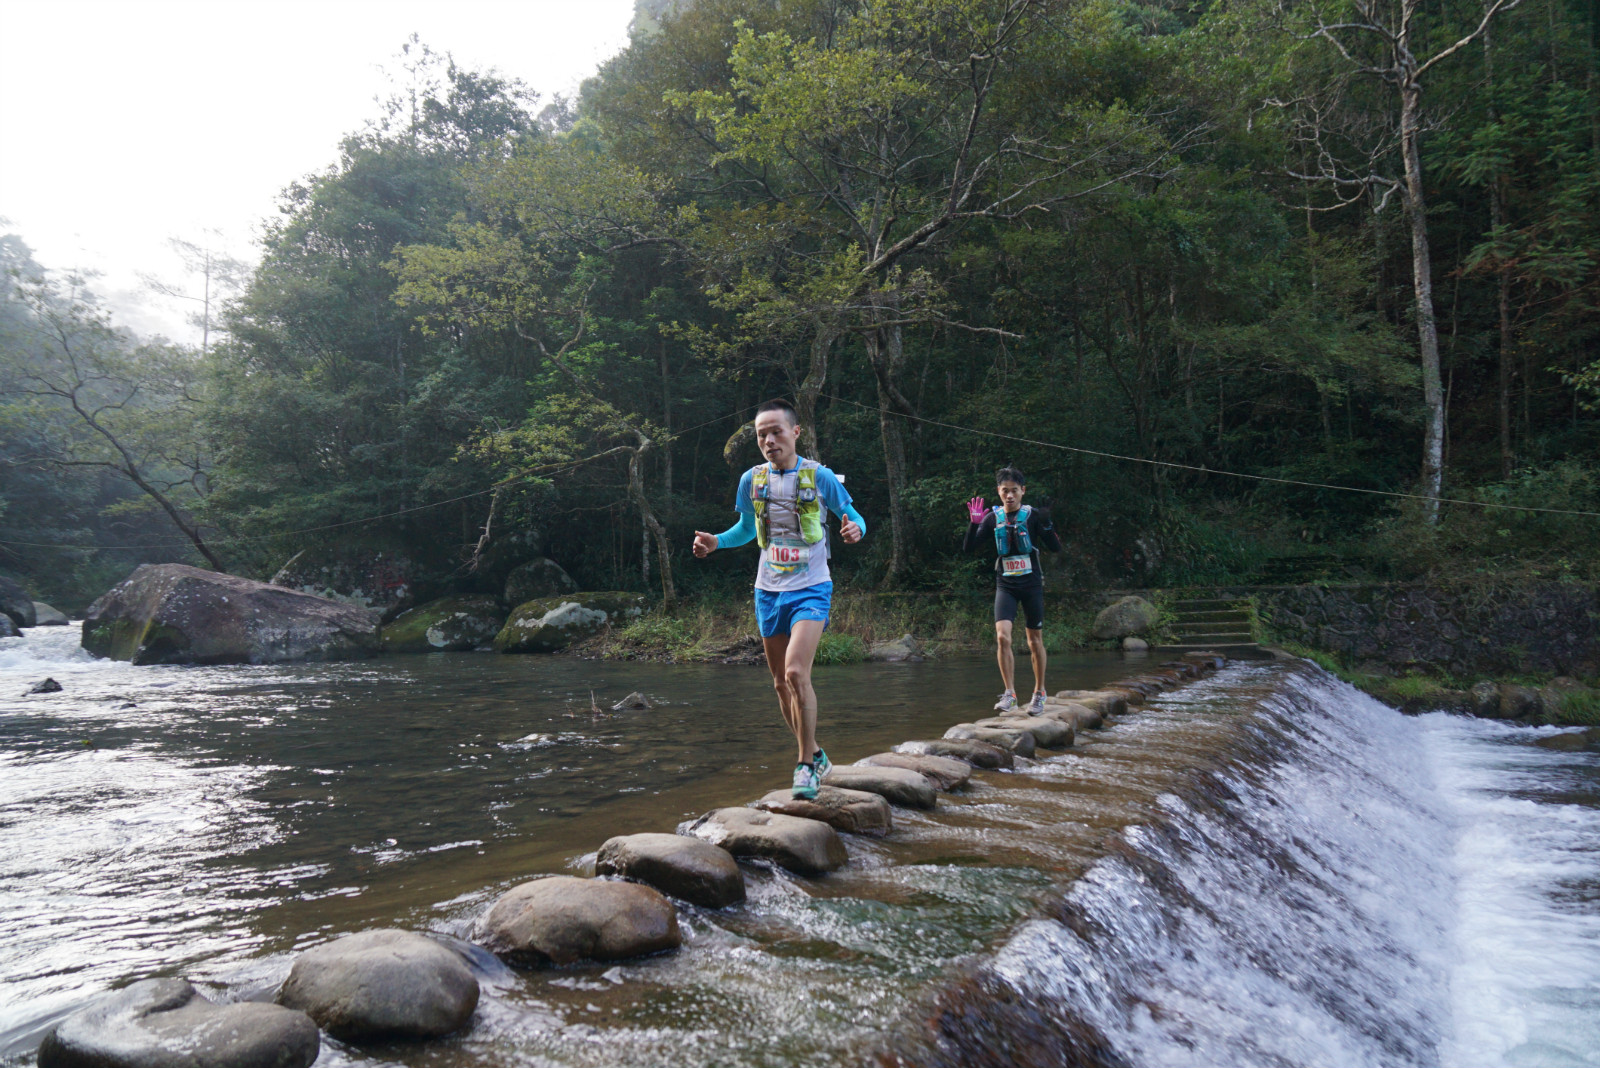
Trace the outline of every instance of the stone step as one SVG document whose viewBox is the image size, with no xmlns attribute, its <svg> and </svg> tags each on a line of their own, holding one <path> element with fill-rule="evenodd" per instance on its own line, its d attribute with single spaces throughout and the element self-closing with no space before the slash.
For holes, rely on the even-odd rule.
<svg viewBox="0 0 1600 1068">
<path fill-rule="evenodd" d="M 1244 610 L 1221 609 L 1217 610 L 1197 611 L 1179 611 L 1174 614 L 1181 621 L 1223 620 L 1242 619 L 1249 618 L 1250 613 Z"/>
<path fill-rule="evenodd" d="M 1204 620 L 1190 620 L 1181 618 L 1170 625 L 1173 630 L 1187 630 L 1192 631 L 1210 628 L 1216 630 L 1249 629 L 1251 621 L 1246 617 L 1224 619 Z"/>
</svg>

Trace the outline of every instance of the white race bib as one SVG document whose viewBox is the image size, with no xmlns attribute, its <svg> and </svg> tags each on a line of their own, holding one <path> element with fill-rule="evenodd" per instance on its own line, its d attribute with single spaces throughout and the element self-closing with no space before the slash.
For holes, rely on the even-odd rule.
<svg viewBox="0 0 1600 1068">
<path fill-rule="evenodd" d="M 1000 557 L 1002 574 L 1009 577 L 1021 577 L 1032 573 L 1031 555 L 1017 555 Z"/>
<path fill-rule="evenodd" d="M 765 554 L 766 565 L 773 571 L 786 574 L 791 573 L 807 566 L 812 547 L 801 540 L 780 539 L 770 542 Z"/>
</svg>

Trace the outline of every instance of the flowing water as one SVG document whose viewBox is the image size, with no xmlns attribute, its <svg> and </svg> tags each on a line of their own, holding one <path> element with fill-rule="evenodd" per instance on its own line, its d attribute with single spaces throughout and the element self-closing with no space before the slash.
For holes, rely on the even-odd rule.
<svg viewBox="0 0 1600 1068">
<path fill-rule="evenodd" d="M 849 840 L 852 865 L 821 880 L 750 867 L 750 902 L 726 912 L 681 911 L 687 942 L 679 953 L 618 965 L 513 972 L 469 944 L 473 922 L 500 891 L 538 873 L 581 871 L 609 835 L 659 829 L 783 784 L 791 759 L 765 670 L 457 653 L 339 665 L 140 669 L 87 658 L 73 628 L 36 629 L 0 645 L 0 1064 L 26 1064 L 47 1027 L 102 991 L 148 975 L 185 975 L 217 1000 L 270 997 L 298 949 L 375 925 L 427 930 L 467 952 L 485 991 L 471 1028 L 440 1043 L 361 1050 L 326 1041 L 319 1065 L 1445 1065 L 1600 1065 L 1600 756 L 1531 746 L 1549 733 L 1441 715 L 1405 718 L 1305 664 L 1234 665 L 1083 736 L 1077 748 L 1010 772 L 984 772 L 929 814 L 898 810 L 892 838 Z M 977 658 L 818 669 L 825 745 L 846 761 L 972 717 L 993 700 L 993 663 Z M 1053 660 L 1052 687 L 1093 686 L 1138 669 L 1115 655 Z M 592 713 L 634 689 L 663 702 L 649 711 Z M 63 683 L 58 694 L 19 696 L 45 674 Z"/>
</svg>

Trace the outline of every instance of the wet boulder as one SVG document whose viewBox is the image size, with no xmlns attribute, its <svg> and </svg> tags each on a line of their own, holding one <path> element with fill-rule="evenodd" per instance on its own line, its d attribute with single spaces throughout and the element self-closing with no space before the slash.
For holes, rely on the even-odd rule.
<svg viewBox="0 0 1600 1068">
<path fill-rule="evenodd" d="M 1150 648 L 1150 644 L 1142 638 L 1129 635 L 1121 640 L 1121 648 L 1123 652 L 1133 654 L 1147 654 Z"/>
<path fill-rule="evenodd" d="M 1092 634 L 1094 638 L 1102 640 L 1118 639 L 1151 631 L 1158 623 L 1159 613 L 1153 604 L 1137 596 L 1130 595 L 1122 598 L 1099 612 L 1093 621 Z"/>
<path fill-rule="evenodd" d="M 1205 673 L 1221 670 L 1226 664 L 1226 657 L 1221 654 L 1211 651 L 1197 650 L 1183 653 L 1181 659 L 1196 664 Z"/>
<path fill-rule="evenodd" d="M 611 706 L 612 711 L 647 710 L 657 707 L 657 702 L 641 691 L 633 691 Z"/>
<path fill-rule="evenodd" d="M 503 627 L 507 614 L 492 597 L 480 594 L 442 598 L 403 612 L 381 629 L 380 640 L 383 651 L 390 653 L 416 653 L 471 650 L 490 643 Z"/>
<path fill-rule="evenodd" d="M 21 636 L 21 630 L 10 616 L 0 613 L 0 638 Z"/>
<path fill-rule="evenodd" d="M 563 597 L 537 599 L 518 605 L 494 640 L 494 647 L 502 653 L 532 653 L 557 651 L 578 640 L 593 635 L 606 626 L 629 621 L 643 613 L 646 601 L 642 594 L 623 592 L 582 592 Z"/>
<path fill-rule="evenodd" d="M 921 659 L 921 647 L 911 634 L 907 633 L 900 638 L 892 641 L 874 643 L 868 650 L 866 659 L 870 661 L 889 662 L 907 662 Z"/>
<path fill-rule="evenodd" d="M 891 752 L 871 755 L 855 762 L 860 766 L 900 768 L 918 773 L 933 782 L 939 790 L 948 791 L 965 785 L 970 779 L 972 765 L 960 759 L 930 755 L 918 755 Z"/>
<path fill-rule="evenodd" d="M 25 691 L 25 695 L 30 695 L 61 692 L 63 687 L 56 679 L 47 677 L 31 686 Z"/>
<path fill-rule="evenodd" d="M 35 601 L 33 605 L 36 616 L 36 626 L 64 626 L 70 623 L 69 617 L 64 613 L 45 603 Z"/>
<path fill-rule="evenodd" d="M 1064 690 L 1056 693 L 1054 700 L 1078 704 L 1097 711 L 1104 716 L 1125 714 L 1129 703 L 1124 694 L 1109 690 Z"/>
<path fill-rule="evenodd" d="M 1575 752 L 1593 749 L 1600 749 L 1600 727 L 1590 727 L 1575 731 L 1569 731 L 1538 738 L 1531 744 L 1545 749 L 1564 752 Z"/>
<path fill-rule="evenodd" d="M 675 908 L 658 890 L 636 883 L 552 875 L 518 885 L 498 899 L 478 925 L 479 942 L 498 956 L 514 965 L 569 964 L 581 960 L 620 960 L 674 949 L 682 943 Z"/>
<path fill-rule="evenodd" d="M 615 876 L 646 884 L 672 897 L 707 908 L 723 908 L 744 901 L 746 894 L 744 877 L 732 855 L 722 848 L 698 839 L 676 834 L 643 833 L 610 838 L 600 847 L 595 864 L 595 874 Z"/>
<path fill-rule="evenodd" d="M 347 936 L 302 953 L 275 998 L 280 1005 L 305 1012 L 326 1032 L 343 1040 L 356 1042 L 389 1039 L 416 1039 L 442 1036 L 463 1027 L 471 1017 L 479 1000 L 479 984 L 459 954 L 419 933 L 393 929 L 379 929 Z"/>
<path fill-rule="evenodd" d="M 918 772 L 903 768 L 859 765 L 834 765 L 825 778 L 825 784 L 853 791 L 863 791 L 880 795 L 891 804 L 920 809 L 933 809 L 936 804 L 936 789 L 932 781 Z"/>
<path fill-rule="evenodd" d="M 273 575 L 270 584 L 374 611 L 386 622 L 392 619 L 415 602 L 419 568 L 409 557 L 398 551 L 356 546 L 328 546 L 303 550 L 296 554 Z"/>
<path fill-rule="evenodd" d="M 21 585 L 11 579 L 0 577 L 0 615 L 7 616 L 17 629 L 28 628 L 37 625 L 37 616 L 34 603 Z"/>
<path fill-rule="evenodd" d="M 992 769 L 1008 769 L 1014 766 L 1014 759 L 1011 753 L 1002 747 L 975 740 L 965 739 L 910 740 L 892 747 L 894 752 L 911 755 L 930 755 L 962 760 L 977 768 Z"/>
<path fill-rule="evenodd" d="M 1036 717 L 995 717 L 977 721 L 974 726 L 1014 731 L 1024 731 L 1032 734 L 1037 747 L 1057 750 L 1072 747 L 1076 731 L 1072 724 L 1055 717 L 1043 715 Z"/>
<path fill-rule="evenodd" d="M 848 854 L 833 827 L 821 821 L 740 807 L 717 809 L 679 827 L 680 832 L 709 842 L 742 859 L 764 859 L 793 872 L 804 875 L 815 875 L 837 870 L 848 862 Z"/>
<path fill-rule="evenodd" d="M 1035 754 L 1036 738 L 1028 729 L 981 727 L 973 723 L 962 723 L 952 727 L 944 734 L 947 739 L 980 741 L 999 746 L 1018 756 L 1031 757 Z"/>
<path fill-rule="evenodd" d="M 84 618 L 82 646 L 94 655 L 138 663 L 268 663 L 288 661 L 353 659 L 372 655 L 378 648 L 376 615 L 365 609 L 263 583 L 180 564 L 146 564 L 91 605 Z"/>
<path fill-rule="evenodd" d="M 518 605 L 540 598 L 569 595 L 578 592 L 580 585 L 559 565 L 546 557 L 540 557 L 514 567 L 506 578 L 503 594 L 504 602 L 510 605 Z"/>
<path fill-rule="evenodd" d="M 883 836 L 892 831 L 892 811 L 885 798 L 875 793 L 826 785 L 820 787 L 814 799 L 794 798 L 789 790 L 772 791 L 749 806 L 758 810 L 823 822 L 841 832 Z"/>
<path fill-rule="evenodd" d="M 43 1039 L 36 1061 L 41 1068 L 308 1068 L 316 1060 L 321 1046 L 317 1026 L 305 1013 L 270 1004 L 247 1002 L 219 1005 L 201 996 L 186 979 L 145 979 L 108 995 L 64 1020 Z"/>
<path fill-rule="evenodd" d="M 1071 724 L 1078 730 L 1099 728 L 1103 725 L 1104 715 L 1099 709 L 1074 701 L 1066 701 L 1056 698 L 1049 698 L 1046 703 L 1044 716 L 1058 719 Z"/>
</svg>

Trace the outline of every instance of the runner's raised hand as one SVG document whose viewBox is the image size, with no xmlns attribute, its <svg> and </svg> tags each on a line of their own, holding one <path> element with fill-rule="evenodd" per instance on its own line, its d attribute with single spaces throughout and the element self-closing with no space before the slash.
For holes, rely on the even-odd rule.
<svg viewBox="0 0 1600 1068">
<path fill-rule="evenodd" d="M 966 503 L 969 517 L 971 524 L 981 524 L 984 520 L 988 510 L 983 497 L 979 496 L 973 498 Z"/>
</svg>

